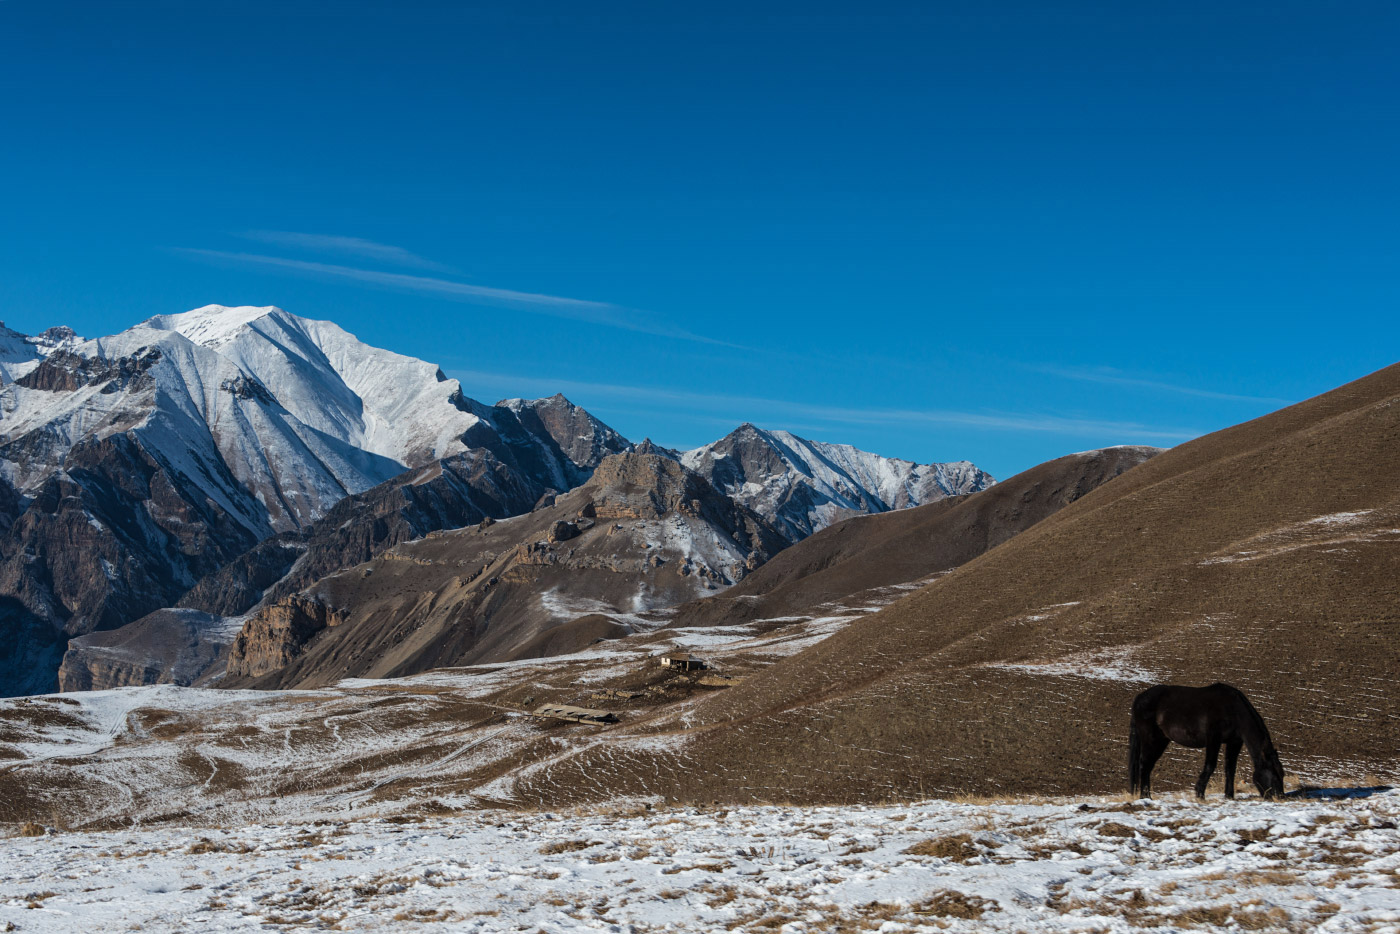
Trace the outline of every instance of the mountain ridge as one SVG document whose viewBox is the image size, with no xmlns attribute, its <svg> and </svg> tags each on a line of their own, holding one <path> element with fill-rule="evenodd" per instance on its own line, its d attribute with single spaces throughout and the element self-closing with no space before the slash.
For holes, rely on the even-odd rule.
<svg viewBox="0 0 1400 934">
<path fill-rule="evenodd" d="M 85 339 L 60 326 L 33 338 L 5 328 L 0 337 L 0 478 L 13 493 L 0 518 L 0 646 L 0 694 L 46 690 L 67 640 L 123 626 L 155 611 L 193 601 L 201 611 L 245 612 L 289 573 L 284 595 L 346 562 L 359 562 L 400 541 L 448 526 L 516 513 L 585 482 L 602 459 L 634 445 L 562 396 L 481 404 L 433 364 L 365 344 L 332 322 L 301 318 L 274 306 L 210 306 L 152 317 L 115 335 Z M 836 509 L 887 509 L 946 491 L 912 484 L 908 496 L 868 491 L 852 476 Z M 356 504 L 345 528 L 331 535 L 323 523 L 347 497 Z M 856 451 L 871 480 L 890 459 Z M 789 541 L 825 520 L 808 518 L 783 527 Z M 788 445 L 815 451 L 833 447 L 792 437 Z"/>
</svg>

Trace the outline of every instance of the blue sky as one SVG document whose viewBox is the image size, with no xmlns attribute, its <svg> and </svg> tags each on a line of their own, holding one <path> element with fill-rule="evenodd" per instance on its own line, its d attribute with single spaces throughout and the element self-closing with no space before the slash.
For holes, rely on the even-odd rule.
<svg viewBox="0 0 1400 934">
<path fill-rule="evenodd" d="M 88 336 L 116 331 L 151 315 L 208 304 L 271 304 L 339 323 L 369 342 L 436 361 L 480 400 L 564 393 L 629 436 L 687 448 L 718 437 L 743 420 L 919 461 L 969 458 L 1001 477 L 1063 453 L 1114 443 L 1174 444 L 1307 397 L 1397 361 L 1400 252 L 1399 6 L 1389 3 L 1214 3 L 607 4 L 0 0 L 0 318 L 23 332 L 66 322 Z"/>
</svg>

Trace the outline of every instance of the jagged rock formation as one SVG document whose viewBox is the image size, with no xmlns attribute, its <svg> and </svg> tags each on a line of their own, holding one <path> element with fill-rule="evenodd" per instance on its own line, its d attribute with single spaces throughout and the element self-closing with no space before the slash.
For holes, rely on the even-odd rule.
<svg viewBox="0 0 1400 934">
<path fill-rule="evenodd" d="M 81 340 L 69 327 L 54 327 L 37 336 L 24 335 L 9 328 L 0 321 L 0 385 L 15 381 L 38 366 L 46 355 Z"/>
<path fill-rule="evenodd" d="M 657 624 L 636 616 L 732 585 L 787 545 L 784 539 L 759 516 L 725 496 L 676 461 L 656 455 L 624 454 L 605 458 L 587 483 L 529 514 L 429 536 L 391 548 L 372 561 L 329 576 L 291 598 L 327 607 L 324 628 L 289 624 L 280 605 L 253 615 L 230 653 L 225 686 L 287 687 L 325 684 L 346 676 L 397 676 L 439 666 L 515 658 L 532 646 L 553 651 L 577 638 L 542 637 L 583 617 L 602 615 L 624 631 Z M 286 660 L 278 669 L 268 660 Z"/>
<path fill-rule="evenodd" d="M 224 618 L 244 615 L 260 603 L 279 602 L 329 574 L 370 559 L 393 546 L 437 530 L 458 528 L 485 520 L 503 518 L 529 511 L 542 493 L 540 483 L 505 466 L 488 451 L 472 449 L 343 500 L 307 530 L 269 538 L 203 579 L 180 598 L 178 605 Z M 188 646 L 185 654 L 168 654 L 175 668 L 186 674 L 156 677 L 158 682 L 192 683 L 184 678 L 221 670 L 229 638 L 208 645 Z M 95 666 L 118 671 L 123 661 L 103 659 L 107 646 L 126 643 L 84 637 L 65 660 L 59 684 L 81 684 L 80 668 Z M 149 643 L 157 629 L 148 623 L 140 642 Z M 205 633 L 218 634 L 218 627 L 206 627 Z"/>
<path fill-rule="evenodd" d="M 768 431 L 746 423 L 719 441 L 679 455 L 684 465 L 706 477 L 714 486 L 768 519 L 791 541 L 798 541 L 841 519 L 860 514 L 883 512 L 927 503 L 949 496 L 970 493 L 991 486 L 993 478 L 967 461 L 926 465 L 870 454 L 850 446 L 809 441 L 784 431 Z"/>
<path fill-rule="evenodd" d="M 546 399 L 533 400 L 511 399 L 498 402 L 495 408 L 513 413 L 522 429 L 533 439 L 548 439 L 554 449 L 550 461 L 561 466 L 561 472 L 548 485 L 559 491 L 573 488 L 588 479 L 593 468 L 607 456 L 631 449 L 630 443 L 615 431 L 572 403 L 560 393 Z"/>
<path fill-rule="evenodd" d="M 128 433 L 79 443 L 68 454 L 65 469 L 44 481 L 0 543 L 0 627 L 10 628 L 16 641 L 5 640 L 17 655 L 3 687 L 8 694 L 52 690 L 58 662 L 24 666 L 23 639 L 33 639 L 45 628 L 52 634 L 40 641 L 54 643 L 60 656 L 65 638 L 101 629 L 112 629 L 171 603 L 199 579 L 255 544 L 258 536 L 215 500 L 192 493 L 188 483 Z"/>
</svg>

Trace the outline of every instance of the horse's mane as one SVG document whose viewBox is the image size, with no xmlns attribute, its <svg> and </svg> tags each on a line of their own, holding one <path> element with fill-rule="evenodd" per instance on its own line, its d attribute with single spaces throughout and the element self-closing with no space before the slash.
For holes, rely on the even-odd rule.
<svg viewBox="0 0 1400 934">
<path fill-rule="evenodd" d="M 1235 694 L 1239 697 L 1253 724 L 1257 728 L 1261 742 L 1257 754 L 1262 757 L 1270 754 L 1277 755 L 1270 733 L 1261 715 L 1245 694 L 1237 689 L 1233 689 Z M 1255 750 L 1250 750 L 1253 755 Z"/>
</svg>

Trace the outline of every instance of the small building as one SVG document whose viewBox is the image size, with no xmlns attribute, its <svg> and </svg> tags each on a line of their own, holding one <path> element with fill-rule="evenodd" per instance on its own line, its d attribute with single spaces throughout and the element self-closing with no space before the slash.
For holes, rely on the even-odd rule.
<svg viewBox="0 0 1400 934">
<path fill-rule="evenodd" d="M 676 652 L 660 657 L 661 666 L 671 670 L 686 671 L 704 670 L 707 666 L 703 661 L 688 652 Z"/>
<path fill-rule="evenodd" d="M 620 720 L 615 713 L 609 711 L 562 705 L 549 704 L 538 707 L 533 713 L 534 717 L 542 719 L 551 719 L 594 724 L 616 723 Z"/>
</svg>

